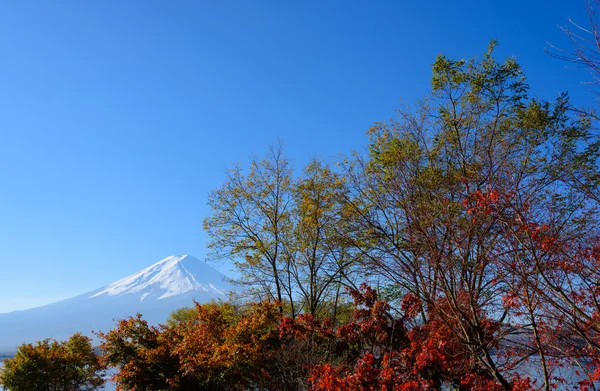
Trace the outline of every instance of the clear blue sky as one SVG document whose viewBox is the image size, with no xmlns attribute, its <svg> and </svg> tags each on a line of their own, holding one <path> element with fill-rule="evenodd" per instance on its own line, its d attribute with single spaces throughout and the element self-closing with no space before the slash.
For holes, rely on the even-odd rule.
<svg viewBox="0 0 600 391">
<path fill-rule="evenodd" d="M 206 254 L 202 220 L 207 214 L 206 195 L 224 181 L 223 171 L 235 162 L 245 163 L 250 153 L 263 154 L 266 144 L 281 136 L 298 167 L 310 156 L 330 157 L 366 146 L 365 132 L 372 123 L 394 117 L 394 110 L 425 95 L 429 88 L 430 66 L 439 53 L 462 58 L 483 54 L 490 39 L 500 40 L 497 56 L 515 55 L 524 67 L 535 95 L 549 99 L 568 89 L 577 103 L 592 105 L 594 98 L 581 83 L 590 76 L 544 54 L 546 41 L 565 46 L 569 45 L 557 26 L 566 24 L 568 16 L 585 23 L 584 1 L 504 1 L 234 1 L 76 1 L 7 1 L 0 3 L 0 312 L 31 307 L 92 290 L 171 254 L 190 253 L 202 259 Z"/>
</svg>

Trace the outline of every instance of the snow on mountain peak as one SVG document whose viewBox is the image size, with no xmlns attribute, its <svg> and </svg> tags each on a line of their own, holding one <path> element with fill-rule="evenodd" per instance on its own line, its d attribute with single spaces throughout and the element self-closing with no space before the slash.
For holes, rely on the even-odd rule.
<svg viewBox="0 0 600 391">
<path fill-rule="evenodd" d="M 163 324 L 175 309 L 192 306 L 194 301 L 201 303 L 228 299 L 228 293 L 234 290 L 222 274 L 204 262 L 187 254 L 168 257 L 136 273 L 93 291 L 43 306 L 23 311 L 0 314 L 0 346 L 15 348 L 23 342 L 31 342 L 51 336 L 57 339 L 66 339 L 74 333 L 79 332 L 92 338 L 97 338 L 92 330 L 109 330 L 115 327 L 115 320 L 129 317 L 140 313 L 148 323 L 154 325 Z"/>
<path fill-rule="evenodd" d="M 189 292 L 201 292 L 213 298 L 226 298 L 229 288 L 224 276 L 216 270 L 203 262 L 192 256 L 186 254 L 167 257 L 160 261 L 138 272 L 106 286 L 93 294 L 91 298 L 103 296 L 109 296 L 134 295 L 139 297 L 141 301 L 151 299 L 159 300 Z"/>
</svg>

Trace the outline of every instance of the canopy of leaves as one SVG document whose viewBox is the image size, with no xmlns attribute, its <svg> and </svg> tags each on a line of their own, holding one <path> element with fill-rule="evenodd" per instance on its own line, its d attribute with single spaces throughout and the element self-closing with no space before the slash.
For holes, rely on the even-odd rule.
<svg viewBox="0 0 600 391">
<path fill-rule="evenodd" d="M 86 391 L 99 390 L 105 382 L 103 375 L 104 368 L 99 358 L 93 350 L 90 339 L 79 334 L 75 334 L 66 341 L 56 341 L 47 339 L 35 344 L 24 344 L 19 347 L 14 358 L 5 360 L 0 371 L 0 383 L 6 390 L 15 391 L 47 390 L 52 391 Z"/>
</svg>

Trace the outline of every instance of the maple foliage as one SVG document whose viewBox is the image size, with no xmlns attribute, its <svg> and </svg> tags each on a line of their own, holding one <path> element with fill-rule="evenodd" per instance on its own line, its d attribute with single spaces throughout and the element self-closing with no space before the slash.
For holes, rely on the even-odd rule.
<svg viewBox="0 0 600 391">
<path fill-rule="evenodd" d="M 171 331 L 177 336 L 178 342 L 173 351 L 180 359 L 180 367 L 184 374 L 191 376 L 206 389 L 245 389 L 250 385 L 260 384 L 263 378 L 269 377 L 264 372 L 272 346 L 277 346 L 277 327 L 280 317 L 277 304 L 264 302 L 253 305 L 234 322 L 228 321 L 221 308 L 204 306 L 197 304 L 198 318 L 192 328 L 183 323 Z"/>
<path fill-rule="evenodd" d="M 259 383 L 268 377 L 264 371 L 272 343 L 278 344 L 277 327 L 280 317 L 277 304 L 264 302 L 249 306 L 234 317 L 232 306 L 226 303 L 219 305 L 196 305 L 195 318 L 173 323 L 168 326 L 151 327 L 140 316 L 120 321 L 115 329 L 99 335 L 103 340 L 104 359 L 107 365 L 118 369 L 113 379 L 122 390 L 240 390 Z"/>
<path fill-rule="evenodd" d="M 457 325 L 447 324 L 432 312 L 426 323 L 417 321 L 419 303 L 415 295 L 408 295 L 401 301 L 399 315 L 394 316 L 392 306 L 380 298 L 375 290 L 364 284 L 357 290 L 348 290 L 355 304 L 354 314 L 348 322 L 334 326 L 330 319 L 317 320 L 310 314 L 281 318 L 278 304 L 265 302 L 249 305 L 245 309 L 234 310 L 230 304 L 212 305 L 196 305 L 196 318 L 159 327 L 150 327 L 140 316 L 121 321 L 115 329 L 102 335 L 105 363 L 118 369 L 114 379 L 122 390 L 149 390 L 153 389 L 176 390 L 242 390 L 257 387 L 268 390 L 299 390 L 308 389 L 325 391 L 342 390 L 435 390 L 450 386 L 474 390 L 504 389 L 470 353 L 453 329 Z M 483 327 L 491 338 L 495 331 L 495 324 L 489 323 Z M 448 305 L 441 301 L 437 307 L 439 312 L 448 311 Z"/>
<path fill-rule="evenodd" d="M 434 314 L 448 310 L 448 303 L 440 302 L 427 322 L 410 327 L 410 322 L 416 315 L 414 308 L 416 299 L 413 295 L 407 295 L 400 306 L 404 310 L 400 318 L 393 318 L 389 304 L 377 298 L 377 293 L 370 287 L 363 285 L 360 290 L 350 291 L 357 307 L 352 321 L 338 328 L 336 334 L 338 341 L 346 346 L 345 362 L 336 366 L 329 363 L 317 365 L 313 368 L 309 379 L 312 389 L 324 391 L 345 390 L 435 390 L 450 387 L 473 390 L 501 390 L 506 388 L 496 381 L 490 372 L 477 361 L 454 330 L 458 325 L 449 324 Z M 510 385 L 511 389 L 527 390 L 527 381 L 515 378 Z M 496 327 L 491 321 L 483 326 L 491 342 Z"/>
<path fill-rule="evenodd" d="M 106 333 L 98 333 L 99 338 L 103 341 L 101 348 L 104 352 L 103 361 L 109 367 L 117 368 L 118 370 L 112 377 L 120 390 L 173 390 L 180 389 L 184 385 L 191 384 L 192 379 L 182 374 L 179 368 L 179 359 L 172 353 L 173 345 L 176 341 L 170 338 L 171 333 L 163 327 L 149 326 L 139 313 L 136 317 L 120 320 L 115 328 Z"/>
</svg>

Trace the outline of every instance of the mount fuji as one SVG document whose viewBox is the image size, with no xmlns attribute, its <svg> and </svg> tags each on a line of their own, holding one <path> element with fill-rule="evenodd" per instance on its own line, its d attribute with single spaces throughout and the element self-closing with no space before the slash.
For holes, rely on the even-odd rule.
<svg viewBox="0 0 600 391">
<path fill-rule="evenodd" d="M 115 326 L 115 321 L 139 313 L 151 324 L 164 323 L 171 312 L 179 308 L 193 305 L 192 300 L 203 303 L 215 300 L 227 300 L 228 294 L 232 289 L 225 276 L 205 263 L 190 255 L 181 255 L 168 257 L 138 272 L 95 290 L 75 297 L 32 309 L 0 314 L 0 351 L 9 351 L 24 342 L 31 342 L 46 338 L 65 339 L 77 331 L 94 338 L 92 331 L 107 331 Z"/>
</svg>

